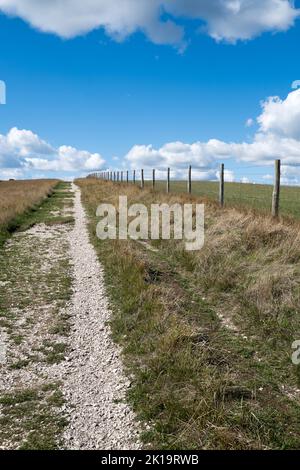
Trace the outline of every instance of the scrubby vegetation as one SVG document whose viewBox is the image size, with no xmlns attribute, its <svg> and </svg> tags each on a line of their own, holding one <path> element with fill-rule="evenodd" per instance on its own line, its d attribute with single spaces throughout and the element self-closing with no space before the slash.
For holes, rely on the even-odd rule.
<svg viewBox="0 0 300 470">
<path fill-rule="evenodd" d="M 118 196 L 127 194 L 130 203 L 188 202 L 201 200 L 186 195 L 164 194 L 147 189 L 142 191 L 132 185 L 119 185 L 92 179 L 77 181 L 81 188 L 83 201 L 89 213 L 91 237 L 106 271 L 106 281 L 114 313 L 111 323 L 115 339 L 123 346 L 125 362 L 132 380 L 129 398 L 140 418 L 151 425 L 144 435 L 144 442 L 154 448 L 168 449 L 296 449 L 300 447 L 299 421 L 300 417 L 300 369 L 291 362 L 292 342 L 300 338 L 300 317 L 299 312 L 300 290 L 300 247 L 299 224 L 295 222 L 279 221 L 247 211 L 232 209 L 221 210 L 216 204 L 206 200 L 206 237 L 204 249 L 197 252 L 186 252 L 182 241 L 149 241 L 153 251 L 135 241 L 100 241 L 95 234 L 97 205 L 105 201 L 118 205 Z"/>
<path fill-rule="evenodd" d="M 6 200 L 11 202 L 12 214 L 16 195 L 26 200 L 23 207 L 28 207 L 28 200 L 37 202 L 39 197 L 43 202 L 39 205 L 35 205 L 21 214 L 21 203 L 15 206 L 20 215 L 15 226 L 19 230 L 8 243 L 0 245 L 0 330 L 2 353 L 0 360 L 0 449 L 51 450 L 62 447 L 62 434 L 68 420 L 61 409 L 64 403 L 61 378 L 51 371 L 64 360 L 67 350 L 70 322 L 66 307 L 72 295 L 72 273 L 68 253 L 68 242 L 66 231 L 72 229 L 68 224 L 73 218 L 69 214 L 73 204 L 73 195 L 69 183 L 50 182 L 23 182 L 13 188 L 8 182 L 6 195 L 11 195 Z M 41 224 L 31 230 L 26 229 L 37 224 Z M 31 195 L 30 188 L 37 190 Z M 51 192 L 51 197 L 46 196 Z"/>
<path fill-rule="evenodd" d="M 8 233 L 13 231 L 22 223 L 22 219 L 29 211 L 34 211 L 41 202 L 51 194 L 54 187 L 58 184 L 58 180 L 30 180 L 26 181 L 4 181 L 0 182 L 0 245 L 6 237 Z"/>
</svg>

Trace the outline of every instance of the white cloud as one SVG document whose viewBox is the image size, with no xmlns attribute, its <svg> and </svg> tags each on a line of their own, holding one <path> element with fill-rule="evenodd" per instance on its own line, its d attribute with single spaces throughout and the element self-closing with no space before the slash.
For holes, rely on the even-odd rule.
<svg viewBox="0 0 300 470">
<path fill-rule="evenodd" d="M 196 142 L 192 144 L 188 144 L 180 142 L 176 142 L 168 143 L 159 149 L 154 149 L 151 145 L 147 146 L 134 146 L 128 153 L 125 158 L 130 164 L 132 168 L 134 167 L 149 166 L 149 164 L 158 169 L 162 169 L 168 167 L 185 168 L 188 163 L 194 166 L 194 168 L 204 170 L 210 168 L 215 161 L 217 156 L 222 157 L 227 155 L 227 144 L 217 140 L 210 140 L 208 143 Z"/>
<path fill-rule="evenodd" d="M 269 132 L 274 134 L 291 138 L 300 139 L 300 88 L 288 94 L 287 98 L 283 100 L 278 97 L 271 97 L 266 101 L 262 103 L 263 111 L 258 120 L 262 131 L 265 133 Z"/>
<path fill-rule="evenodd" d="M 200 172 L 200 179 L 203 179 L 201 175 L 205 175 L 208 179 L 214 179 L 218 173 L 218 162 L 228 159 L 234 159 L 238 162 L 247 162 L 254 165 L 273 165 L 274 159 L 280 158 L 284 167 L 300 167 L 300 89 L 291 92 L 284 101 L 278 97 L 269 99 L 262 103 L 262 112 L 257 120 L 260 125 L 260 129 L 255 135 L 252 142 L 224 142 L 214 139 L 204 142 L 197 142 L 190 144 L 179 142 L 168 143 L 157 149 L 150 146 L 134 146 L 125 157 L 131 168 L 152 168 L 164 169 L 170 167 L 177 171 L 186 169 L 188 165 L 192 165 L 196 172 Z M 283 174 L 283 178 L 287 179 L 287 175 Z M 230 180 L 230 174 L 227 179 Z"/>
<path fill-rule="evenodd" d="M 101 27 L 105 29 L 106 33 L 116 39 L 121 40 L 136 31 L 141 30 L 154 42 L 160 44 L 172 44 L 180 46 L 184 45 L 184 29 L 178 22 L 184 17 L 198 21 L 199 27 L 216 40 L 224 40 L 232 42 L 241 39 L 250 39 L 266 31 L 284 31 L 290 28 L 294 23 L 299 14 L 292 1 L 286 0 L 140 0 L 42 0 L 0 0 L 0 10 L 7 14 L 20 17 L 41 31 L 53 33 L 65 38 L 75 37 Z M 162 12 L 168 13 L 172 19 L 162 20 Z"/>
<path fill-rule="evenodd" d="M 300 87 L 300 80 L 297 80 L 293 81 L 291 88 L 294 89 L 298 89 L 296 88 Z"/>
<path fill-rule="evenodd" d="M 18 177 L 27 172 L 49 171 L 58 173 L 65 172 L 89 172 L 99 170 L 103 167 L 104 160 L 100 154 L 77 149 L 69 146 L 62 146 L 56 149 L 29 130 L 20 130 L 16 128 L 12 128 L 7 135 L 0 135 L 0 164 L 1 174 L 5 176 L 15 172 Z"/>
<path fill-rule="evenodd" d="M 71 38 L 91 31 L 101 27 L 105 29 L 106 33 L 117 40 L 121 40 L 138 30 L 143 30 L 153 42 L 177 44 L 182 41 L 183 29 L 172 21 L 160 21 L 160 7 L 162 2 L 158 0 L 64 0 L 57 1 L 49 0 L 0 0 L 0 9 L 5 13 L 21 17 L 35 27 L 44 32 L 54 33 L 65 38 Z"/>
<path fill-rule="evenodd" d="M 252 127 L 254 124 L 254 120 L 251 118 L 247 119 L 247 120 L 245 124 L 246 127 Z"/>
<path fill-rule="evenodd" d="M 282 184 L 287 185 L 299 185 L 300 181 L 300 167 L 299 167 L 282 166 L 281 171 L 282 177 L 281 175 L 281 180 Z"/>
<path fill-rule="evenodd" d="M 179 15 L 184 15 L 196 19 L 200 18 L 205 21 L 208 34 L 217 40 L 225 40 L 233 42 L 239 39 L 250 39 L 266 31 L 283 31 L 289 29 L 299 15 L 299 11 L 295 9 L 292 2 L 284 0 L 208 0 L 204 1 L 192 0 L 169 0 L 166 2 L 169 6 L 170 10 Z"/>
<path fill-rule="evenodd" d="M 21 157 L 44 155 L 51 155 L 56 152 L 50 145 L 41 139 L 35 134 L 29 130 L 20 130 L 17 128 L 12 128 L 9 132 L 6 137 L 6 141 L 8 148 L 12 150 L 15 154 Z"/>
<path fill-rule="evenodd" d="M 245 184 L 249 184 L 250 183 L 250 179 L 247 177 L 242 177 L 240 181 L 241 181 L 241 183 Z"/>
<path fill-rule="evenodd" d="M 212 180 L 217 179 L 219 162 L 233 159 L 240 162 L 263 166 L 267 165 L 272 166 L 275 158 L 280 158 L 283 166 L 283 180 L 286 184 L 300 182 L 300 88 L 288 94 L 287 99 L 270 98 L 262 103 L 262 113 L 257 119 L 260 127 L 251 142 L 225 142 L 215 139 L 204 142 L 185 143 L 177 141 L 167 143 L 159 148 L 155 148 L 151 145 L 135 145 L 119 163 L 122 168 L 138 169 L 143 168 L 149 171 L 154 167 L 160 172 L 165 172 L 168 167 L 172 169 L 174 178 L 181 178 L 186 175 L 188 165 L 192 165 L 195 179 L 206 180 Z M 104 161 L 100 154 L 77 149 L 69 146 L 53 147 L 31 131 L 14 128 L 5 136 L 0 134 L 0 169 L 4 172 L 22 171 L 67 173 L 82 172 L 91 172 L 103 169 Z M 228 170 L 226 176 L 227 181 L 233 181 L 236 176 Z"/>
<path fill-rule="evenodd" d="M 152 168 L 165 169 L 169 167 L 177 168 L 181 169 L 185 168 L 190 164 L 196 169 L 208 170 L 215 167 L 219 161 L 232 158 L 238 161 L 251 163 L 261 165 L 272 164 L 275 158 L 281 158 L 284 163 L 288 165 L 300 165 L 300 141 L 294 139 L 284 138 L 271 134 L 266 134 L 258 133 L 252 143 L 228 143 L 216 140 L 211 140 L 207 142 L 196 142 L 192 144 L 188 144 L 179 142 L 169 143 L 156 150 L 151 146 L 134 146 L 125 157 L 131 168 Z M 176 148 L 181 149 L 181 152 L 174 152 Z"/>
<path fill-rule="evenodd" d="M 230 170 L 226 170 L 225 168 L 224 177 L 225 182 L 234 182 L 235 180 L 235 176 L 234 171 Z"/>
<path fill-rule="evenodd" d="M 23 174 L 23 171 L 19 169 L 1 169 L 0 167 L 0 180 L 18 179 L 22 178 Z"/>
</svg>

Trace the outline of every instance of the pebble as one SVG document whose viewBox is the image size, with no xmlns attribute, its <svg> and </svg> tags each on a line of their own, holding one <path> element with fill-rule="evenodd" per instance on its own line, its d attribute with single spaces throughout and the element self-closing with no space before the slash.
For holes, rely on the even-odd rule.
<svg viewBox="0 0 300 470">
<path fill-rule="evenodd" d="M 75 195 L 74 208 L 75 224 L 73 230 L 69 234 L 70 251 L 74 273 L 74 292 L 67 312 L 71 319 L 70 345 L 71 349 L 68 357 L 69 373 L 64 382 L 63 391 L 66 399 L 69 418 L 69 424 L 64 434 L 64 448 L 71 449 L 132 450 L 141 448 L 138 423 L 132 410 L 125 402 L 125 395 L 129 385 L 122 366 L 119 347 L 111 340 L 111 334 L 108 324 L 111 313 L 109 309 L 104 283 L 104 274 L 93 247 L 90 242 L 87 227 L 87 218 L 81 202 L 81 196 L 80 189 L 73 185 Z"/>
</svg>

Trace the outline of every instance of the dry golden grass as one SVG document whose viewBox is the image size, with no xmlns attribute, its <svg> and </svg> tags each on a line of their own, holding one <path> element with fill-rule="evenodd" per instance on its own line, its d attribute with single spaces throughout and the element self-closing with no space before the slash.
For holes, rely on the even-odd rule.
<svg viewBox="0 0 300 470">
<path fill-rule="evenodd" d="M 194 264 L 196 270 L 201 275 L 206 288 L 213 296 L 217 295 L 220 302 L 224 302 L 233 290 L 236 294 L 234 299 L 240 310 L 239 317 L 242 322 L 250 322 L 249 317 L 245 318 L 245 305 L 250 305 L 256 312 L 260 322 L 268 324 L 272 321 L 274 329 L 279 326 L 276 319 L 280 322 L 281 316 L 280 312 L 291 311 L 297 316 L 299 312 L 300 293 L 298 287 L 300 283 L 300 271 L 299 267 L 300 249 L 299 223 L 286 225 L 284 221 L 275 221 L 268 217 L 246 214 L 233 210 L 227 210 L 217 216 L 207 214 L 212 219 L 206 231 L 206 240 L 204 248 L 195 255 Z M 227 315 L 234 317 L 236 310 L 228 309 Z M 237 296 L 238 290 L 241 295 Z"/>
<path fill-rule="evenodd" d="M 129 204 L 142 203 L 148 206 L 152 203 L 167 203 L 171 205 L 175 203 L 205 202 L 205 244 L 202 250 L 189 254 L 185 252 L 182 241 L 170 243 L 163 247 L 168 256 L 176 256 L 183 261 L 182 256 L 201 280 L 201 284 L 210 295 L 217 297 L 221 304 L 228 298 L 228 294 L 233 290 L 238 290 L 243 293 L 239 301 L 239 310 L 245 309 L 245 303 L 250 303 L 252 307 L 259 311 L 260 320 L 269 322 L 269 316 L 276 317 L 279 310 L 299 312 L 300 298 L 300 269 L 299 265 L 300 257 L 300 225 L 297 220 L 287 219 L 274 220 L 271 216 L 265 216 L 249 209 L 239 209 L 229 208 L 224 210 L 210 200 L 194 197 L 184 194 L 166 194 L 162 192 L 154 192 L 149 189 L 142 191 L 136 186 L 119 186 L 117 192 L 111 182 L 106 184 L 100 191 L 106 202 L 113 203 L 117 208 L 119 194 L 127 194 Z M 85 195 L 87 204 L 91 207 L 96 207 L 99 202 L 99 180 L 80 180 L 80 186 L 89 188 Z M 234 316 L 238 308 L 237 296 L 235 298 L 235 309 L 228 309 L 228 317 Z"/>
<path fill-rule="evenodd" d="M 8 229 L 10 223 L 18 216 L 19 216 L 29 209 L 33 208 L 37 204 L 50 194 L 53 188 L 57 184 L 56 180 L 30 180 L 26 181 L 8 181 L 0 182 L 0 231 Z"/>
<path fill-rule="evenodd" d="M 220 209 L 217 204 L 205 200 L 205 245 L 201 251 L 188 253 L 181 241 L 150 241 L 159 252 L 149 251 L 134 241 L 99 241 L 95 236 L 95 228 L 98 220 L 95 216 L 97 205 L 104 202 L 118 204 L 118 195 L 128 195 L 128 204 L 141 203 L 149 207 L 150 203 L 203 202 L 201 198 L 141 190 L 136 187 L 91 180 L 79 180 L 83 198 L 91 216 L 91 232 L 101 260 L 106 269 L 106 278 L 115 313 L 112 323 L 114 335 L 124 347 L 127 364 L 135 377 L 130 393 L 130 398 L 139 416 L 154 425 L 154 429 L 145 436 L 145 442 L 150 442 L 154 448 L 225 449 L 294 449 L 300 447 L 299 421 L 300 417 L 299 398 L 293 399 L 300 384 L 299 368 L 291 362 L 292 342 L 300 338 L 300 247 L 299 222 L 273 219 L 248 210 Z"/>
</svg>

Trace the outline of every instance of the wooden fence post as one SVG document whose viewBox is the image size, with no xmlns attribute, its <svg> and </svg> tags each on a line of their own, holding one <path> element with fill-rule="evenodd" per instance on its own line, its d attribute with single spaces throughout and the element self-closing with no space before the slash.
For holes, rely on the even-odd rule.
<svg viewBox="0 0 300 470">
<path fill-rule="evenodd" d="M 114 182 L 116 182 L 116 172 L 114 172 Z"/>
<path fill-rule="evenodd" d="M 121 171 L 121 181 L 123 184 L 123 171 Z"/>
<path fill-rule="evenodd" d="M 155 169 L 153 169 L 152 174 L 152 188 L 154 191 L 155 187 L 156 180 L 155 175 L 156 177 L 155 173 Z"/>
<path fill-rule="evenodd" d="M 188 175 L 188 193 L 191 194 L 192 192 L 192 168 L 193 167 L 189 166 Z"/>
<path fill-rule="evenodd" d="M 129 182 L 129 172 L 127 169 L 126 176 L 126 181 L 128 185 Z"/>
<path fill-rule="evenodd" d="M 224 190 L 225 189 L 224 182 L 224 165 L 223 162 L 220 166 L 220 174 L 219 191 L 219 202 L 221 207 L 224 207 L 225 198 L 224 200 L 225 193 Z"/>
<path fill-rule="evenodd" d="M 133 173 L 133 183 L 135 186 L 136 182 L 136 170 L 134 170 Z"/>
<path fill-rule="evenodd" d="M 170 168 L 168 168 L 167 171 L 167 193 L 171 192 L 170 191 Z"/>
<path fill-rule="evenodd" d="M 144 189 L 144 171 L 142 168 L 141 173 L 141 189 Z"/>
<path fill-rule="evenodd" d="M 281 161 L 278 159 L 279 160 L 275 160 L 275 177 L 273 194 L 272 201 L 272 216 L 274 217 L 278 217 L 279 215 L 280 195 L 280 189 L 281 169 Z"/>
</svg>

